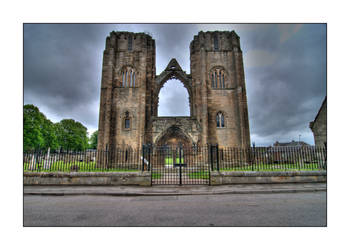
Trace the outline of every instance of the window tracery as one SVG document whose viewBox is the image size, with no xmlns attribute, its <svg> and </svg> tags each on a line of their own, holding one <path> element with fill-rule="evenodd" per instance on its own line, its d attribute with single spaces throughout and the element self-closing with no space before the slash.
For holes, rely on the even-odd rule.
<svg viewBox="0 0 350 250">
<path fill-rule="evenodd" d="M 136 71 L 131 67 L 126 67 L 122 70 L 121 74 L 122 82 L 121 86 L 124 87 L 136 87 Z"/>
<path fill-rule="evenodd" d="M 225 127 L 225 121 L 223 113 L 221 111 L 217 113 L 216 118 L 216 123 L 218 128 L 222 128 Z"/>
<path fill-rule="evenodd" d="M 217 88 L 222 89 L 227 88 L 228 83 L 227 85 L 225 82 L 226 79 L 227 81 L 227 77 L 225 77 L 226 74 L 224 70 L 225 69 L 217 68 L 212 70 L 211 71 L 210 75 L 211 79 L 211 87 L 213 88 Z"/>
</svg>

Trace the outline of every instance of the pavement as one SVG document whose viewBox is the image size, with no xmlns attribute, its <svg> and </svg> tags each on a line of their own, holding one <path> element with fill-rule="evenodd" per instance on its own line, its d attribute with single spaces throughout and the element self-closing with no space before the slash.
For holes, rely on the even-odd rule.
<svg viewBox="0 0 350 250">
<path fill-rule="evenodd" d="M 24 186 L 23 191 L 24 195 L 54 195 L 58 196 L 69 195 L 97 195 L 120 196 L 168 196 L 191 195 L 209 195 L 232 194 L 250 194 L 285 193 L 310 192 L 327 191 L 327 183 L 290 183 L 288 184 L 241 184 L 216 186 L 194 185 L 174 186 L 176 185 L 160 185 L 149 187 L 127 186 Z"/>
</svg>

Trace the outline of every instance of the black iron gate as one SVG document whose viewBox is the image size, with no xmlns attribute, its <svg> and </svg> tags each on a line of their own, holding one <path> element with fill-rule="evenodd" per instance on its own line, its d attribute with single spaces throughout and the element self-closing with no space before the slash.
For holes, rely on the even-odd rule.
<svg viewBox="0 0 350 250">
<path fill-rule="evenodd" d="M 144 146 L 143 151 L 144 159 L 147 159 L 147 165 L 152 174 L 152 185 L 209 185 L 210 181 L 210 160 L 208 156 L 208 148 L 190 147 L 191 148 L 166 146 L 158 147 Z"/>
</svg>

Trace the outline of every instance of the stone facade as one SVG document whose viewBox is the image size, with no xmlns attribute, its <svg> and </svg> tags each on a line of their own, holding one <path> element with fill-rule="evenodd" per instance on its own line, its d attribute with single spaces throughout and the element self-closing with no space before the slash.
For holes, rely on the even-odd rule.
<svg viewBox="0 0 350 250">
<path fill-rule="evenodd" d="M 324 147 L 327 142 L 327 98 L 325 98 L 313 122 L 310 122 L 310 128 L 312 131 L 314 135 L 315 145 L 317 147 Z"/>
<path fill-rule="evenodd" d="M 156 76 L 155 61 L 155 42 L 151 36 L 143 33 L 113 32 L 107 37 L 103 60 L 99 123 L 98 150 L 123 146 L 127 147 L 138 148 L 144 144 L 167 145 L 183 144 L 185 146 L 213 144 L 217 144 L 221 147 L 250 147 L 250 138 L 247 102 L 242 55 L 239 36 L 234 32 L 217 32 L 199 32 L 194 38 L 190 45 L 191 72 L 188 74 L 182 70 L 176 59 L 172 59 L 164 71 Z M 158 117 L 159 91 L 167 81 L 174 78 L 180 80 L 189 93 L 190 111 L 190 117 Z"/>
</svg>

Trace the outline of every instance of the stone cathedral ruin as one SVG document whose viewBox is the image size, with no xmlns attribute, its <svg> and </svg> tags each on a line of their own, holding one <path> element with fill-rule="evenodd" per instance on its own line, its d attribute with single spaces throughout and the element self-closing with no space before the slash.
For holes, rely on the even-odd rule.
<svg viewBox="0 0 350 250">
<path fill-rule="evenodd" d="M 161 74 L 156 75 L 156 48 L 155 40 L 149 35 L 143 33 L 113 32 L 107 37 L 103 58 L 98 137 L 98 150 L 111 149 L 118 147 L 140 148 L 143 144 L 151 144 L 157 146 L 167 145 L 189 147 L 194 145 L 203 146 L 209 144 L 217 144 L 221 147 L 233 147 L 248 148 L 250 144 L 250 138 L 246 92 L 242 54 L 239 37 L 234 31 L 199 32 L 190 44 L 190 75 L 183 71 L 176 59 L 172 59 Z M 158 117 L 159 91 L 169 79 L 177 79 L 182 82 L 189 95 L 190 117 Z"/>
</svg>

